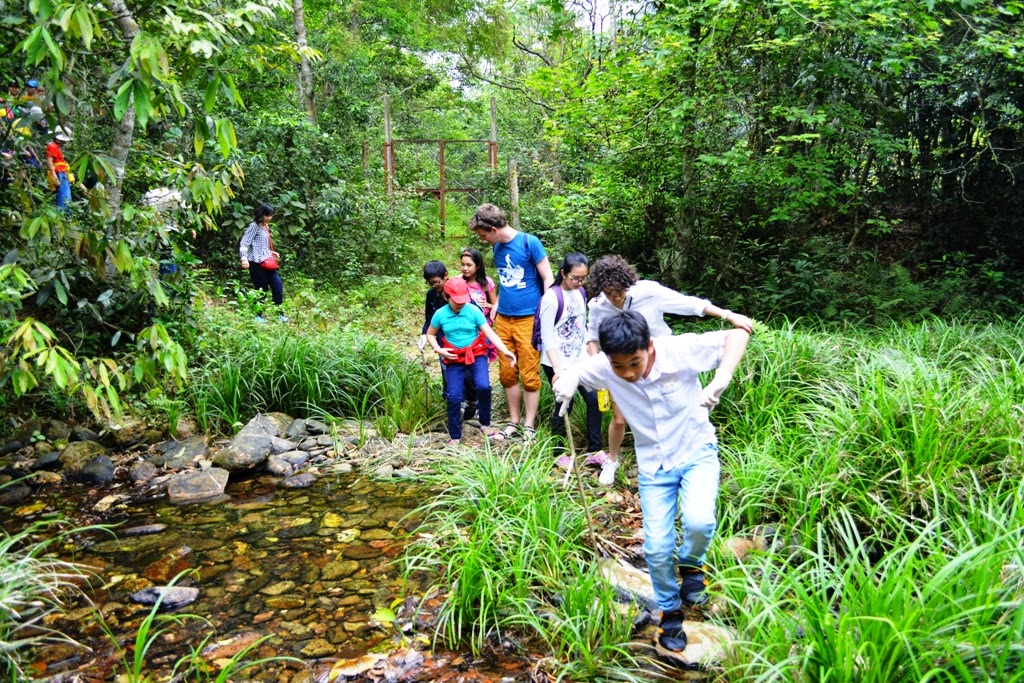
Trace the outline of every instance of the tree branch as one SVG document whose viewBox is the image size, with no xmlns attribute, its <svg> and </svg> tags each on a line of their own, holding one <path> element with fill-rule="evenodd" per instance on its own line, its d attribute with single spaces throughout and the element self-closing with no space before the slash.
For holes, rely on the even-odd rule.
<svg viewBox="0 0 1024 683">
<path fill-rule="evenodd" d="M 462 56 L 463 63 L 460 68 L 469 76 L 479 80 L 496 86 L 500 88 L 515 91 L 520 93 L 527 99 L 534 104 L 550 112 L 554 112 L 555 108 L 547 104 L 534 98 L 527 89 L 521 86 L 508 84 L 493 80 L 484 76 L 475 70 L 466 58 Z"/>
<path fill-rule="evenodd" d="M 513 45 L 521 51 L 534 56 L 540 59 L 549 67 L 553 67 L 554 65 L 551 59 L 545 55 L 541 53 L 528 48 L 525 44 L 520 41 L 513 35 Z"/>
</svg>

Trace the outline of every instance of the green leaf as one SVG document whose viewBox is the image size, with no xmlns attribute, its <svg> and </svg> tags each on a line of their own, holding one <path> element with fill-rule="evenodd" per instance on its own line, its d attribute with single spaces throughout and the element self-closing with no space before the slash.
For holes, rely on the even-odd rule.
<svg viewBox="0 0 1024 683">
<path fill-rule="evenodd" d="M 58 299 L 65 307 L 68 303 L 68 296 L 64 286 L 59 279 L 54 280 L 54 286 Z"/>
<path fill-rule="evenodd" d="M 65 63 L 64 53 L 53 39 L 49 32 L 43 27 L 41 34 L 49 50 L 50 55 L 58 71 L 63 71 Z"/>
<path fill-rule="evenodd" d="M 115 98 L 114 113 L 116 120 L 121 121 L 130 104 L 133 80 L 127 80 L 121 85 Z"/>
<path fill-rule="evenodd" d="M 77 9 L 74 16 L 80 36 L 87 50 L 91 49 L 91 45 L 93 38 L 93 27 L 88 7 L 82 6 Z"/>
<path fill-rule="evenodd" d="M 131 270 L 133 263 L 131 251 L 127 242 L 123 239 L 118 242 L 116 247 L 114 261 L 119 272 L 124 273 Z"/>
<path fill-rule="evenodd" d="M 373 619 L 381 623 L 391 623 L 397 620 L 396 614 L 390 609 L 381 607 L 373 615 Z"/>
<path fill-rule="evenodd" d="M 145 128 L 149 118 L 153 111 L 150 99 L 150 89 L 140 80 L 136 80 L 133 87 L 134 103 L 134 107 L 140 127 Z"/>
<path fill-rule="evenodd" d="M 211 113 L 215 105 L 218 83 L 219 85 L 219 78 L 214 74 L 207 83 L 204 95 L 204 108 L 207 113 Z"/>
</svg>

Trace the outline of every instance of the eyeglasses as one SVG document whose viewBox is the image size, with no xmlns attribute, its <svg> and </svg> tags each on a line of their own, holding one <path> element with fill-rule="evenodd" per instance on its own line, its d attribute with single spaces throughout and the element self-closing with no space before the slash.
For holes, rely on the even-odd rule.
<svg viewBox="0 0 1024 683">
<path fill-rule="evenodd" d="M 568 280 L 576 284 L 582 284 L 587 280 L 586 276 L 570 276 L 566 276 Z"/>
</svg>

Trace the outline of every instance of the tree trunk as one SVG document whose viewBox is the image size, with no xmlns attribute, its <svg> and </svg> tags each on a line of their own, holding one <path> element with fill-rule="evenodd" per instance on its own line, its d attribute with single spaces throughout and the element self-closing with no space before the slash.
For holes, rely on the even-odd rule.
<svg viewBox="0 0 1024 683">
<path fill-rule="evenodd" d="M 315 127 L 317 123 L 317 117 L 313 93 L 313 77 L 310 63 L 306 55 L 307 45 L 307 37 L 304 19 L 304 11 L 303 0 L 293 0 L 294 26 L 296 40 L 300 53 L 300 99 L 308 115 L 310 121 Z"/>
<path fill-rule="evenodd" d="M 134 100 L 129 98 L 129 104 L 121 120 L 116 122 L 111 150 L 111 156 L 115 162 L 115 170 L 116 174 L 109 187 L 109 205 L 112 215 L 116 215 L 119 211 L 122 198 L 121 188 L 125 170 L 127 158 L 132 143 L 135 121 Z M 126 41 L 129 46 L 141 29 L 123 0 L 103 0 L 111 12 Z"/>
</svg>

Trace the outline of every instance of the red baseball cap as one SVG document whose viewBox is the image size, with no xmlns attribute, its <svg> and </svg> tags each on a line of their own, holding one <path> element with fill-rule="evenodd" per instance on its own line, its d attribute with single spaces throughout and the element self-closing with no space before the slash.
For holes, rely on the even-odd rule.
<svg viewBox="0 0 1024 683">
<path fill-rule="evenodd" d="M 444 291 L 452 302 L 459 304 L 465 304 L 469 302 L 471 298 L 469 294 L 466 281 L 460 277 L 448 279 L 444 286 Z"/>
</svg>

